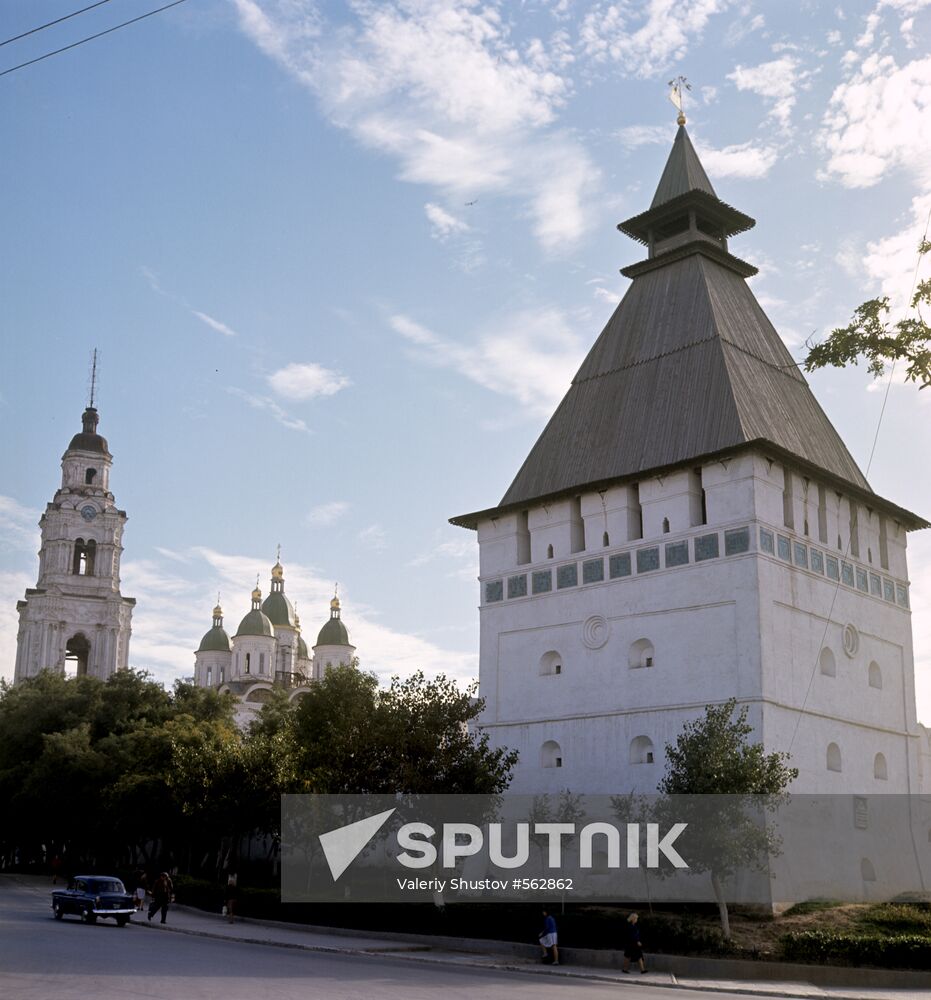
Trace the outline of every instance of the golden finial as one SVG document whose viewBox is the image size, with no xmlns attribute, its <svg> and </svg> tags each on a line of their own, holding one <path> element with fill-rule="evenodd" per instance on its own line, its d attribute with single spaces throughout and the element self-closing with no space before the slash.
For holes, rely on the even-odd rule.
<svg viewBox="0 0 931 1000">
<path fill-rule="evenodd" d="M 684 91 L 691 91 L 691 85 L 684 76 L 680 75 L 669 81 L 668 85 L 671 89 L 669 96 L 670 100 L 678 110 L 677 123 L 680 127 L 686 125 L 686 117 L 684 113 Z"/>
<path fill-rule="evenodd" d="M 340 601 L 338 595 L 338 582 L 334 586 L 334 596 L 330 603 L 331 611 L 338 611 L 340 608 Z"/>
</svg>

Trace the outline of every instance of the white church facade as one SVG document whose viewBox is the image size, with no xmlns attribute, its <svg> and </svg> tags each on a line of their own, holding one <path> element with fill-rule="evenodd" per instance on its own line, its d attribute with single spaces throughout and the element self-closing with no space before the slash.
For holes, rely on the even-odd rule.
<svg viewBox="0 0 931 1000">
<path fill-rule="evenodd" d="M 665 770 L 664 749 L 708 705 L 736 697 L 768 750 L 789 751 L 799 773 L 794 792 L 931 792 L 931 734 L 917 723 L 906 541 L 908 531 L 928 527 L 926 520 L 873 493 L 745 281 L 757 270 L 730 253 L 727 241 L 755 223 L 717 197 L 681 124 L 650 209 L 617 227 L 648 247 L 648 258 L 623 270 L 632 283 L 501 502 L 492 508 L 452 518 L 452 523 L 475 530 L 480 550 L 480 694 L 486 704 L 480 724 L 493 743 L 520 751 L 513 792 L 654 792 Z"/>
<path fill-rule="evenodd" d="M 37 582 L 16 605 L 19 618 L 14 683 L 45 670 L 104 678 L 127 666 L 134 599 L 120 594 L 120 565 L 123 534 L 128 515 L 117 507 L 110 485 L 112 459 L 106 439 L 97 433 L 99 414 L 91 402 L 82 415 L 82 430 L 73 437 L 63 456 L 61 484 L 39 522 L 41 536 Z"/>
<path fill-rule="evenodd" d="M 284 570 L 279 559 L 271 569 L 271 590 L 263 602 L 258 583 L 251 595 L 251 609 L 246 613 L 232 638 L 225 629 L 223 611 L 219 603 L 213 608 L 213 625 L 204 635 L 195 654 L 194 684 L 233 694 L 237 699 L 236 718 L 240 725 L 245 725 L 254 718 L 276 687 L 287 690 L 292 702 L 306 693 L 313 682 L 321 679 L 328 668 L 352 664 L 356 648 L 351 644 L 348 631 L 341 617 L 341 604 L 337 594 L 331 599 L 329 616 L 319 631 L 316 642 L 310 650 L 302 635 L 300 619 L 285 592 Z"/>
</svg>

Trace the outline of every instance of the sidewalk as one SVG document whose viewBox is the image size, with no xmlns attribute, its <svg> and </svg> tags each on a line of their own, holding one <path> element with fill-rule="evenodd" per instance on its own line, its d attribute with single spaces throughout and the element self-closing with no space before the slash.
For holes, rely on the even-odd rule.
<svg viewBox="0 0 931 1000">
<path fill-rule="evenodd" d="M 659 970 L 642 975 L 635 969 L 627 976 L 621 970 L 574 964 L 553 967 L 540 964 L 533 958 L 492 953 L 489 949 L 501 943 L 463 939 L 456 948 L 431 944 L 428 938 L 404 941 L 338 929 L 305 928 L 301 925 L 241 918 L 231 925 L 223 916 L 173 904 L 169 911 L 167 924 L 148 923 L 143 914 L 133 918 L 133 923 L 154 931 L 181 933 L 280 947 L 431 963 L 453 964 L 485 969 L 506 970 L 528 974 L 616 983 L 620 986 L 662 986 L 713 992 L 792 998 L 830 998 L 834 1000 L 915 1000 L 928 996 L 928 989 L 904 989 L 824 987 L 802 982 L 696 978 Z M 662 964 L 662 956 L 657 956 L 656 962 Z"/>
<path fill-rule="evenodd" d="M 270 946 L 358 956 L 509 971 L 521 974 L 615 983 L 620 987 L 667 987 L 778 998 L 829 998 L 833 1000 L 923 1000 L 931 994 L 927 985 L 913 988 L 890 988 L 861 985 L 845 987 L 820 986 L 810 982 L 761 979 L 768 972 L 764 963 L 743 963 L 743 967 L 758 965 L 758 977 L 725 977 L 717 972 L 727 966 L 727 962 L 662 955 L 647 956 L 654 971 L 642 976 L 635 970 L 626 976 L 617 969 L 572 961 L 579 949 L 560 949 L 570 963 L 556 967 L 539 965 L 536 946 L 492 941 L 441 938 L 316 927 L 239 917 L 232 925 L 221 915 L 179 905 L 171 905 L 166 925 L 159 924 L 157 915 L 150 924 L 144 911 L 134 916 L 128 927 L 155 933 L 177 933 Z M 5 875 L 11 880 L 47 901 L 52 887 L 49 879 L 24 875 Z M 858 984 L 876 975 L 894 977 L 896 973 L 860 969 L 852 970 Z M 700 965 L 705 972 L 701 977 L 683 974 L 683 965 Z M 608 961 L 620 957 L 613 953 L 600 953 L 600 959 Z"/>
</svg>

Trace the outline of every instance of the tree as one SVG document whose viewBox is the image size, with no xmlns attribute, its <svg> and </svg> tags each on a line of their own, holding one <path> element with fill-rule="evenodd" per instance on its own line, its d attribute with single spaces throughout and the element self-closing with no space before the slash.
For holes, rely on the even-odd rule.
<svg viewBox="0 0 931 1000">
<path fill-rule="evenodd" d="M 179 682 L 170 693 L 141 671 L 118 671 L 105 682 L 92 677 L 68 678 L 48 671 L 12 686 L 0 683 L 0 836 L 8 848 L 18 847 L 24 859 L 41 860 L 43 854 L 59 853 L 69 867 L 94 858 L 114 865 L 154 846 L 184 843 L 187 835 L 183 805 L 170 786 L 173 744 L 182 730 L 197 732 L 213 724 L 233 729 L 231 699 Z"/>
<path fill-rule="evenodd" d="M 302 697 L 294 717 L 295 739 L 299 776 L 308 791 L 323 793 L 403 793 L 407 794 L 448 793 L 493 794 L 505 790 L 518 755 L 512 750 L 491 748 L 486 735 L 473 735 L 468 726 L 480 713 L 484 704 L 443 675 L 428 680 L 421 671 L 406 679 L 393 678 L 388 688 L 381 689 L 375 676 L 350 666 L 333 667 Z"/>
<path fill-rule="evenodd" d="M 921 311 L 922 305 L 931 306 L 931 278 L 918 284 L 911 300 L 911 308 L 915 310 L 916 316 L 908 316 L 891 325 L 888 321 L 890 310 L 888 297 L 871 299 L 861 304 L 855 311 L 851 323 L 844 327 L 834 329 L 826 340 L 811 347 L 803 363 L 807 372 L 829 366 L 841 367 L 863 360 L 867 360 L 869 372 L 877 377 L 882 375 L 888 361 L 903 361 L 907 363 L 906 379 L 919 383 L 920 390 L 931 385 L 931 330 Z M 921 256 L 931 251 L 931 242 L 923 240 L 918 248 Z"/>
<path fill-rule="evenodd" d="M 725 881 L 740 868 L 764 868 L 768 858 L 779 853 L 780 839 L 765 822 L 760 823 L 760 810 L 769 811 L 776 807 L 790 782 L 798 776 L 797 769 L 789 766 L 790 755 L 784 752 L 766 752 L 762 744 L 748 741 L 754 729 L 747 721 L 748 710 L 745 705 L 734 718 L 737 700 L 732 698 L 720 706 L 707 705 L 703 717 L 686 724 L 674 743 L 666 746 L 666 771 L 658 789 L 666 796 L 727 796 L 715 801 L 715 821 L 711 829 L 707 806 L 699 811 L 699 821 L 688 826 L 694 849 L 689 858 L 694 871 L 709 871 L 725 939 L 730 937 L 729 917 L 724 891 Z M 679 799 L 668 810 L 680 819 L 695 800 Z"/>
</svg>

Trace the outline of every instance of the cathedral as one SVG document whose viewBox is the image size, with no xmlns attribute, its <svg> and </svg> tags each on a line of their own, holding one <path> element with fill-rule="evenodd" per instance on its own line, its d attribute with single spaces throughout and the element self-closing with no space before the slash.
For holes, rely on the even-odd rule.
<svg viewBox="0 0 931 1000">
<path fill-rule="evenodd" d="M 746 282 L 758 269 L 730 253 L 729 241 L 756 222 L 717 196 L 680 118 L 678 131 L 650 207 L 617 227 L 645 247 L 648 257 L 622 270 L 632 284 L 580 367 L 568 391 L 498 505 L 452 518 L 452 523 L 476 531 L 480 554 L 480 695 L 486 702 L 480 725 L 492 742 L 521 752 L 511 789 L 520 792 L 654 792 L 665 770 L 665 746 L 708 706 L 735 697 L 768 750 L 788 751 L 799 772 L 793 792 L 931 792 L 931 733 L 917 722 L 906 545 L 908 532 L 928 527 L 926 520 L 872 491 Z"/>
<path fill-rule="evenodd" d="M 97 433 L 99 414 L 92 402 L 84 411 L 81 431 L 75 434 L 63 456 L 61 485 L 41 517 L 38 581 L 17 604 L 19 619 L 14 683 L 47 669 L 73 676 L 92 676 L 105 681 L 114 671 L 128 667 L 131 618 L 135 600 L 120 594 L 120 563 L 127 513 L 118 508 L 110 488 L 112 457 L 106 439 Z M 287 689 L 294 700 L 330 666 L 352 663 L 355 650 L 341 616 L 340 599 L 334 594 L 328 615 L 311 650 L 302 637 L 299 618 L 285 591 L 284 571 L 279 560 L 272 569 L 270 591 L 264 603 L 258 585 L 252 593 L 252 605 L 231 639 L 223 626 L 223 611 L 218 604 L 213 611 L 213 623 L 195 652 L 195 683 L 237 696 L 236 719 L 243 725 L 253 717 L 275 686 Z"/>
<path fill-rule="evenodd" d="M 120 593 L 120 564 L 123 532 L 128 515 L 117 507 L 109 482 L 113 458 L 104 437 L 97 433 L 99 415 L 92 402 L 83 412 L 81 432 L 75 434 L 63 456 L 61 485 L 40 519 L 41 540 L 37 583 L 17 605 L 19 620 L 14 682 L 37 674 L 44 669 L 105 679 L 127 665 L 134 600 Z"/>
<path fill-rule="evenodd" d="M 295 700 L 307 691 L 312 682 L 321 678 L 328 667 L 352 664 L 355 650 L 341 616 L 340 600 L 336 594 L 330 602 L 330 616 L 319 631 L 315 644 L 310 651 L 301 633 L 300 620 L 293 605 L 285 593 L 284 571 L 279 558 L 271 571 L 270 592 L 263 602 L 258 583 L 251 596 L 251 608 L 242 619 L 232 639 L 223 627 L 223 611 L 219 603 L 213 610 L 213 626 L 205 633 L 195 654 L 195 684 L 234 694 L 237 699 L 236 719 L 242 726 L 252 719 L 276 687 L 289 691 L 289 700 Z"/>
</svg>

